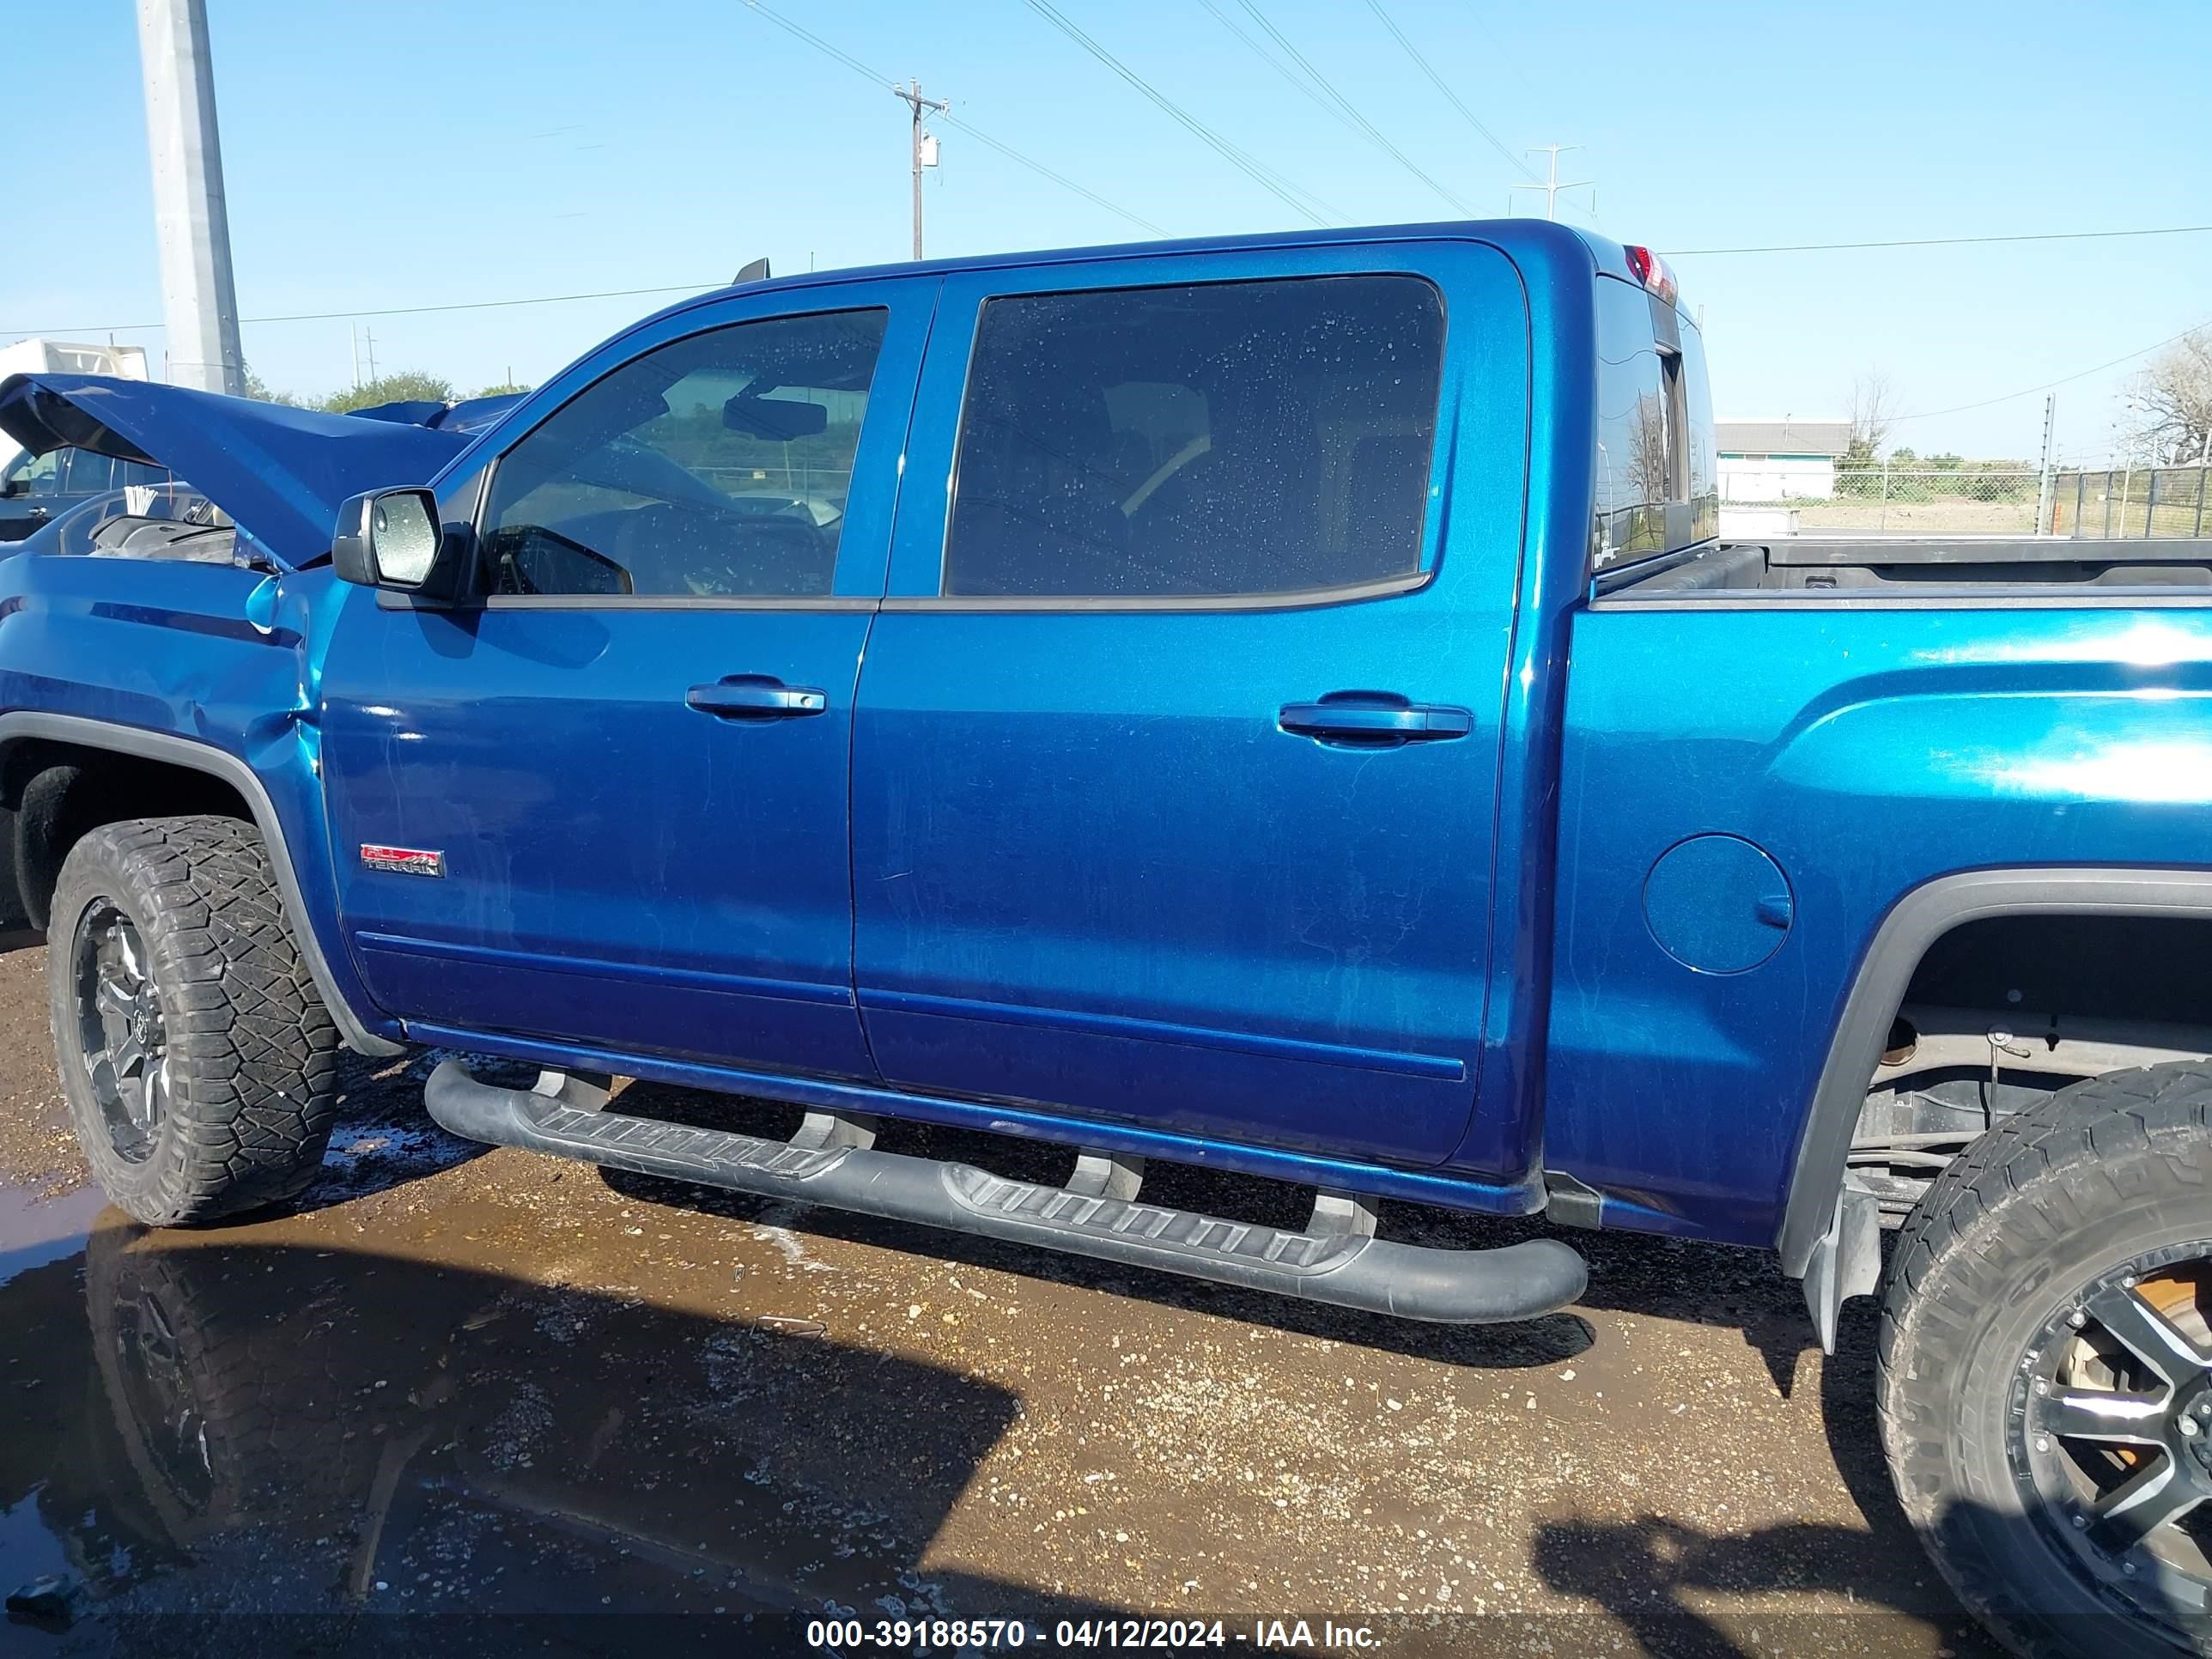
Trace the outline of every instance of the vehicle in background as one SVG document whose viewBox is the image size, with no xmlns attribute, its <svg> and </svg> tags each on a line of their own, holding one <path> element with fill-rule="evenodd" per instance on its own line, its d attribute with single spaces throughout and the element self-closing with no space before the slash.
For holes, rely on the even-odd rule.
<svg viewBox="0 0 2212 1659">
<path fill-rule="evenodd" d="M 76 505 L 131 488 L 148 489 L 173 482 L 167 468 L 116 458 L 79 448 L 65 447 L 37 454 L 19 451 L 0 471 L 0 543 L 19 542 Z"/>
<path fill-rule="evenodd" d="M 0 543 L 20 541 L 68 507 L 110 490 L 167 481 L 167 469 L 66 449 L 33 456 L 4 433 L 0 433 Z M 148 380 L 147 357 L 143 348 L 68 342 L 33 337 L 0 347 L 0 380 L 16 374 L 84 374 L 142 381 Z"/>
<path fill-rule="evenodd" d="M 426 1104 L 455 1133 L 638 1172 L 873 1214 L 1397 1316 L 1465 1324 L 1539 1316 L 1581 1294 L 1584 1264 L 1558 1237 L 1463 1251 L 1385 1235 L 1384 1199 L 1770 1250 L 1802 1285 L 1823 1347 L 1893 1254 L 1875 1371 L 1881 1429 L 1904 1510 L 1963 1601 L 2025 1652 L 2165 1652 L 2206 1632 L 2212 1587 L 2212 545 L 2077 539 L 1722 544 L 1702 343 L 1670 274 L 1646 249 L 1529 218 L 956 260 L 750 283 L 675 306 L 602 344 L 474 435 L 52 374 L 0 384 L 0 428 L 170 463 L 235 522 L 230 564 L 28 553 L 0 563 L 0 781 L 23 907 L 45 928 L 60 1079 L 81 1145 L 109 1196 L 142 1221 L 189 1224 L 290 1199 L 314 1176 L 336 1111 L 341 1041 L 369 1055 L 425 1046 L 542 1067 L 531 1089 L 440 1063 Z M 1148 1159 L 1310 1187 L 1310 1221 L 1280 1228 L 1156 1203 Z M 959 1125 L 1062 1152 L 1043 1181 L 942 1160 L 913 1123 Z M 618 1076 L 743 1096 L 710 1126 L 657 1115 Z"/>
<path fill-rule="evenodd" d="M 61 341 L 32 337 L 0 347 L 0 380 L 14 374 L 53 373 L 96 374 L 142 381 L 149 380 L 146 350 L 139 347 Z M 0 432 L 0 463 L 7 462 L 21 453 L 21 445 L 3 432 Z"/>
<path fill-rule="evenodd" d="M 486 429 L 528 394 L 521 392 L 504 392 L 446 403 L 435 400 L 401 400 L 347 411 L 356 418 L 396 422 L 471 435 Z"/>
<path fill-rule="evenodd" d="M 184 540 L 135 532 L 144 520 L 185 524 L 198 528 L 228 525 L 221 509 L 164 466 L 66 446 L 34 454 L 20 449 L 0 471 L 0 544 L 20 543 L 44 527 L 67 520 L 74 527 L 52 540 L 49 550 L 113 551 L 129 548 L 136 556 L 186 556 Z M 350 412 L 341 418 L 418 426 L 465 437 L 483 430 L 519 401 L 522 394 L 502 394 L 448 404 L 434 402 L 395 403 Z M 228 540 L 198 535 L 190 538 L 191 558 L 212 559 L 219 545 L 228 557 Z"/>
</svg>

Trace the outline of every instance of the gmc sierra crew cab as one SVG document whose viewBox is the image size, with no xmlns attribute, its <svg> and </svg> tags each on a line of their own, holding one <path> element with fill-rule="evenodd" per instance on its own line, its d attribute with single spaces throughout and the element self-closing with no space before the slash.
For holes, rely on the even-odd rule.
<svg viewBox="0 0 2212 1659">
<path fill-rule="evenodd" d="M 1832 1345 L 1842 1303 L 1886 1284 L 1879 1416 L 1903 1504 L 1958 1594 L 2022 1651 L 2161 1651 L 2205 1630 L 2212 1494 L 2212 545 L 2134 541 L 1720 542 L 1704 348 L 1662 260 L 1564 226 L 1516 220 L 974 258 L 749 283 L 673 307 L 609 340 L 476 434 L 317 416 L 148 385 L 47 373 L 0 385 L 0 428 L 33 451 L 77 448 L 174 469 L 222 509 L 228 560 L 82 557 L 44 532 L 0 567 L 0 780 L 20 902 L 46 933 L 60 1075 L 87 1157 L 114 1202 L 148 1224 L 191 1224 L 297 1195 L 332 1125 L 338 1044 L 382 1055 L 421 1044 L 539 1066 L 534 1088 L 504 1087 L 448 1059 L 429 1078 L 428 1110 L 459 1135 L 1423 1320 L 1521 1320 L 1574 1302 L 1584 1267 L 1557 1233 L 1480 1251 L 1416 1245 L 1377 1225 L 1384 1199 L 1772 1250 Z M 1147 1202 L 1147 1161 L 1191 1163 L 1312 1188 L 1311 1223 L 1285 1231 Z M 787 1103 L 797 1127 L 779 1139 L 630 1113 L 615 1079 L 647 1079 Z M 1065 1174 L 1044 1184 L 899 1149 L 915 1121 L 1065 1147 Z"/>
</svg>

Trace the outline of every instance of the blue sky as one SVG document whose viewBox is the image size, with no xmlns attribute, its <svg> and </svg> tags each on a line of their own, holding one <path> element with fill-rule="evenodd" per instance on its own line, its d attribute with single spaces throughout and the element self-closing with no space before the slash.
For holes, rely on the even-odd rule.
<svg viewBox="0 0 2212 1659">
<path fill-rule="evenodd" d="M 733 0 L 381 0 L 374 6 L 210 0 L 238 291 L 246 318 L 718 282 L 762 253 L 782 270 L 902 258 L 908 239 L 905 106 Z M 1499 0 L 1382 0 L 1388 15 L 1507 147 L 1577 143 L 1565 169 L 1597 180 L 1601 228 L 1672 250 L 2212 222 L 2212 135 L 2205 125 L 2212 9 L 2203 0 L 2061 4 L 1501 3 Z M 1908 411 L 1942 411 L 2058 380 L 2212 319 L 2212 234 L 2093 242 L 1676 258 L 1688 302 L 1702 310 L 1721 415 L 1841 413 L 1859 371 L 1886 369 Z M 1302 222 L 1019 0 L 929 6 L 873 0 L 770 0 L 870 66 L 955 100 L 954 113 L 1174 234 L 1265 229 Z M 132 4 L 122 0 L 9 8 L 8 117 L 0 156 L 17 228 L 0 275 L 0 335 L 155 321 L 161 315 Z M 1453 204 L 1280 76 L 1195 0 L 1054 0 L 1060 10 L 1181 106 L 1354 224 L 1460 217 Z M 1478 214 L 1503 212 L 1516 172 L 1418 71 L 1365 0 L 1256 0 L 1261 13 L 1416 167 Z M 647 297 L 368 319 L 380 368 L 428 368 L 469 388 L 507 374 L 536 381 L 660 299 Z M 926 195 L 931 253 L 1125 240 L 1147 233 L 949 128 Z M 246 356 L 270 384 L 319 392 L 351 379 L 347 321 L 248 324 Z M 2034 453 L 2040 393 L 1905 422 L 1894 441 L 1986 456 Z M 2091 457 L 2108 451 L 2129 362 L 2059 388 L 2061 453 Z M 1267 39 L 1237 0 L 1214 1 L 1249 35 Z M 118 336 L 159 349 L 159 330 Z"/>
</svg>

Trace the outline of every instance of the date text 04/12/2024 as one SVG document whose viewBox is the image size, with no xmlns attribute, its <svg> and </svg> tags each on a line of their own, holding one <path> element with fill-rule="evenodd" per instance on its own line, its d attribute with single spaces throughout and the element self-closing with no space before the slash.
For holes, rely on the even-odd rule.
<svg viewBox="0 0 2212 1659">
<path fill-rule="evenodd" d="M 1370 1652 L 1381 1648 L 1381 1638 L 1368 1626 L 1300 1620 L 1259 1620 L 1241 1629 L 1220 1620 L 1105 1618 L 1059 1621 L 1048 1629 L 1015 1620 L 863 1620 L 856 1619 L 810 1620 L 805 1634 L 808 1646 L 818 1650 L 908 1652 L 1019 1648 L 1032 1645 L 1063 1650 L 1184 1650 L 1225 1648 L 1232 1644 L 1262 1650 Z"/>
</svg>

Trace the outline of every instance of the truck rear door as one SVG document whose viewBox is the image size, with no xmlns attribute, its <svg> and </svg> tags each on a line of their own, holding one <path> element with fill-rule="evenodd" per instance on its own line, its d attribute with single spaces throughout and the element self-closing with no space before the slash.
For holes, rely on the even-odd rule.
<svg viewBox="0 0 2212 1659">
<path fill-rule="evenodd" d="M 948 277 L 924 370 L 885 598 L 862 672 L 854 750 L 856 984 L 873 1054 L 888 1082 L 1185 1133 L 1428 1164 L 1447 1158 L 1467 1133 L 1480 1060 L 1501 709 L 1522 514 L 1528 375 L 1525 301 L 1507 258 L 1482 246 L 1431 244 L 1162 256 Z"/>
</svg>

